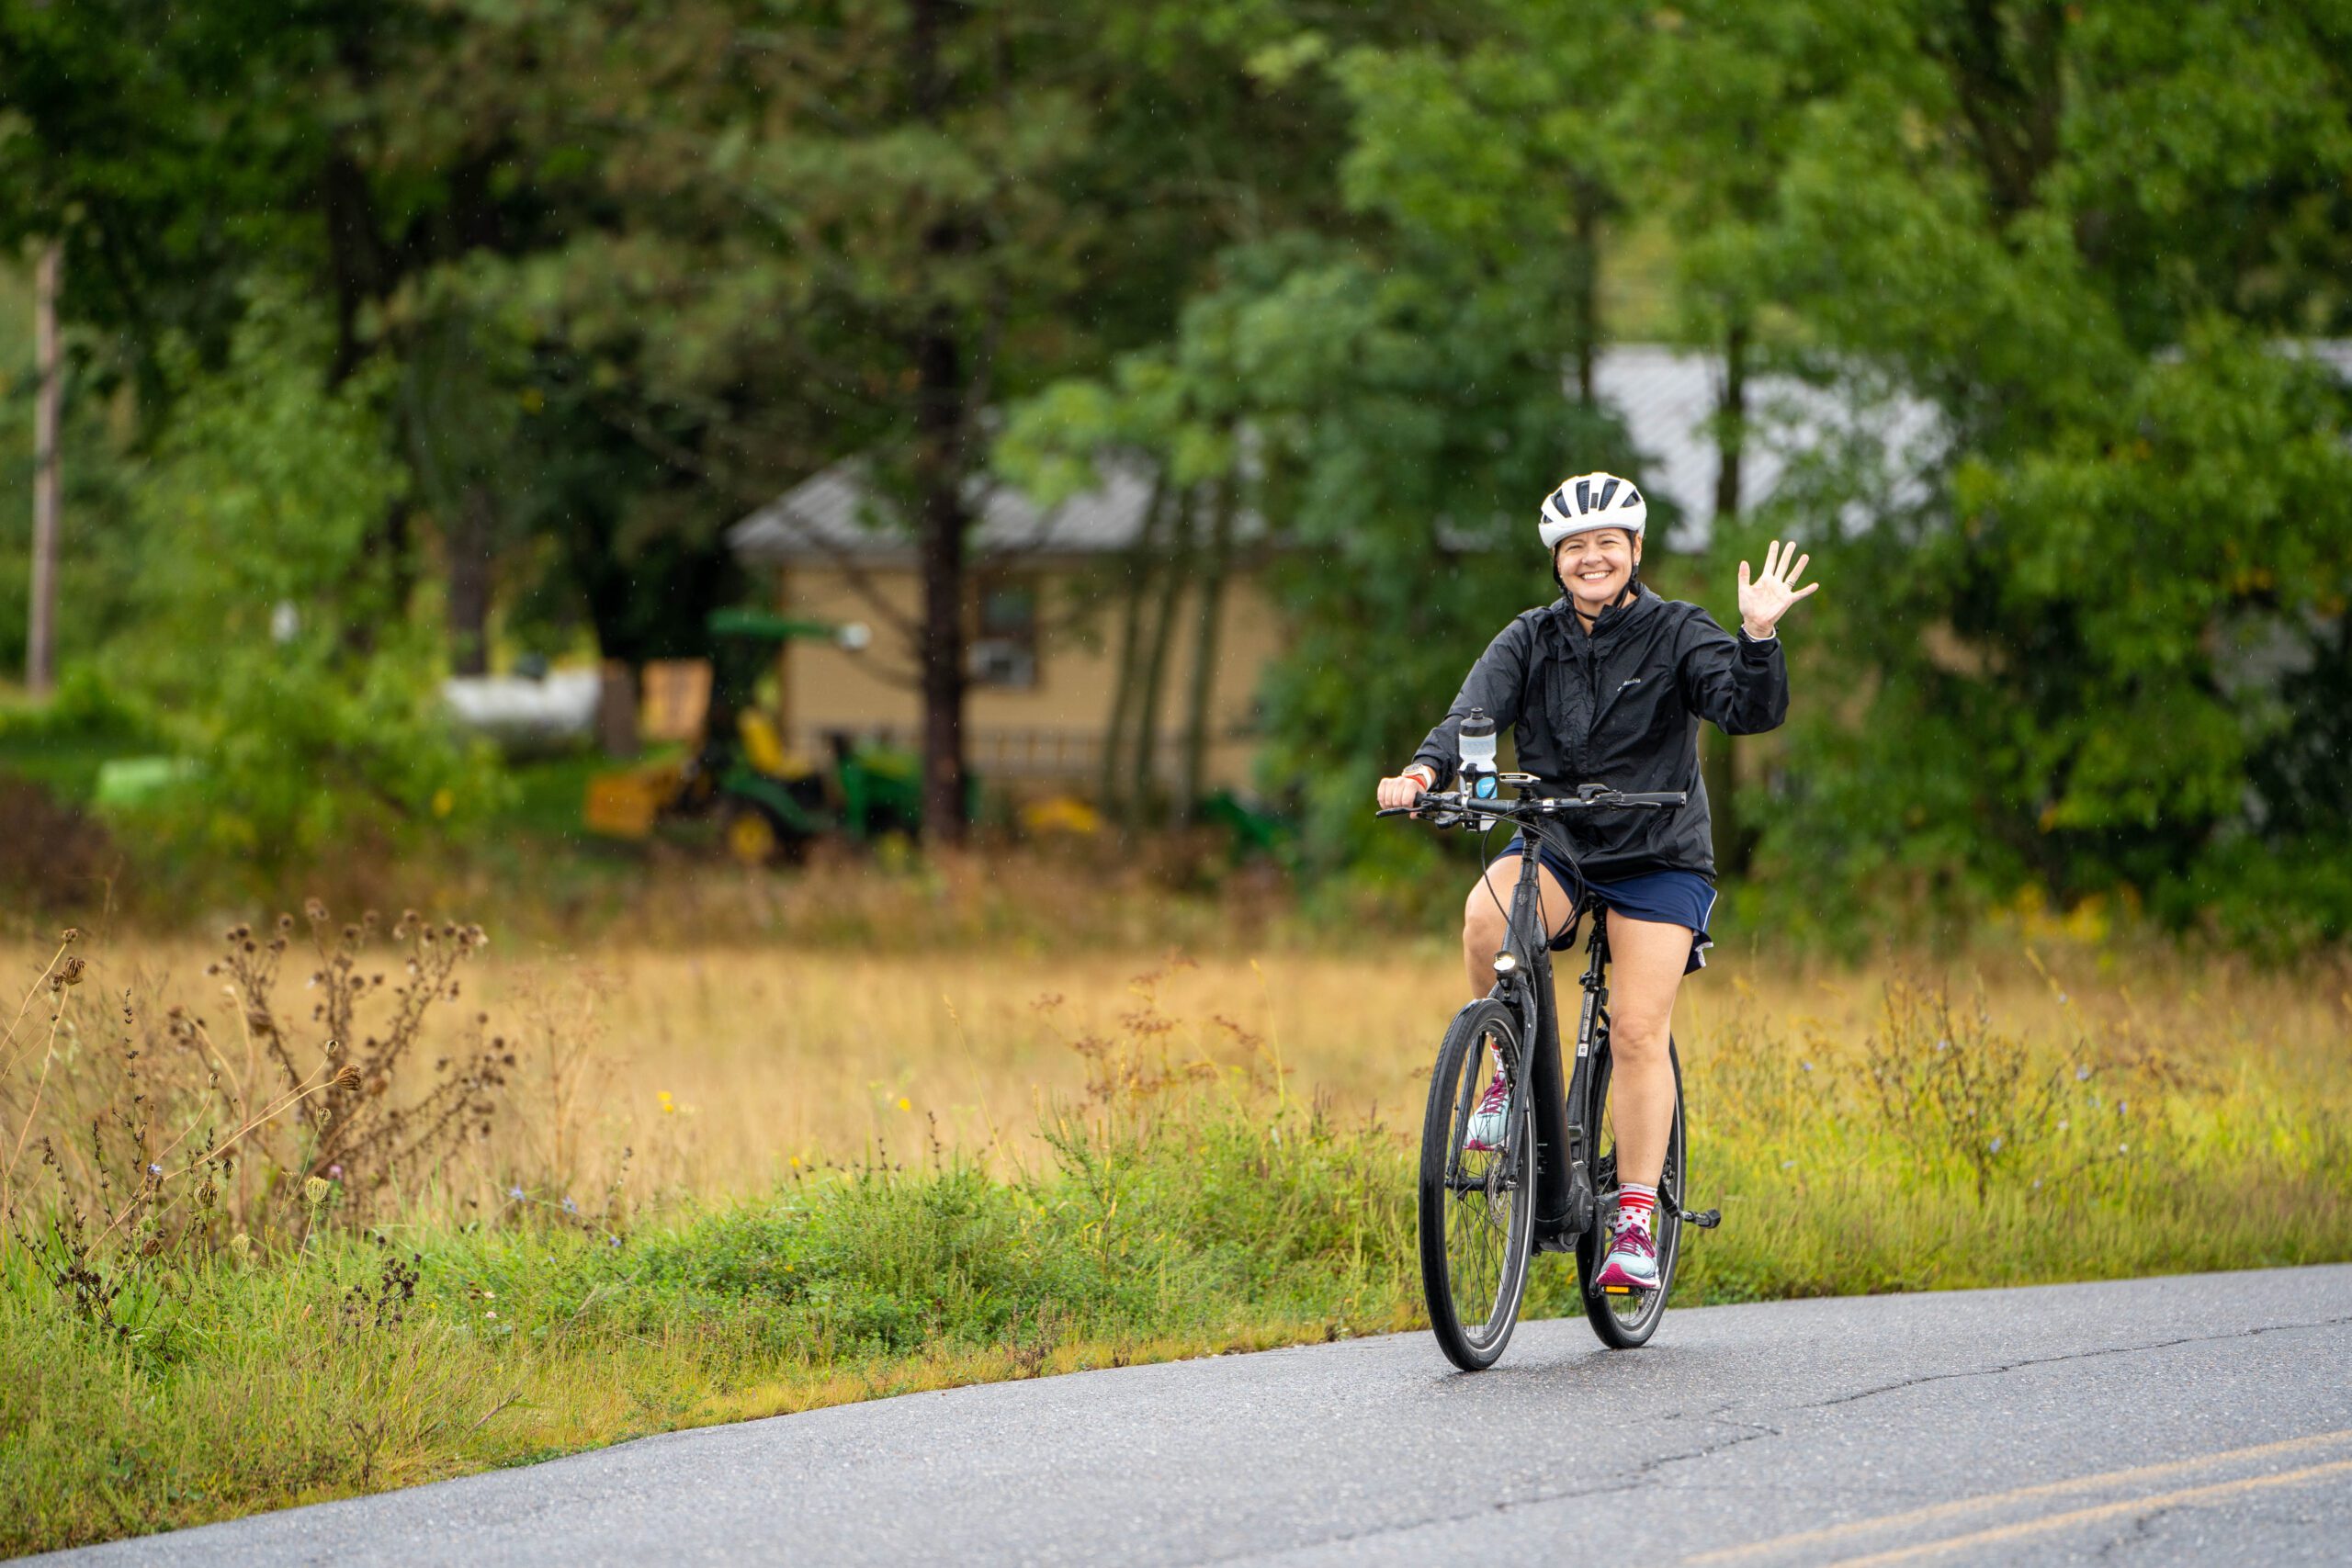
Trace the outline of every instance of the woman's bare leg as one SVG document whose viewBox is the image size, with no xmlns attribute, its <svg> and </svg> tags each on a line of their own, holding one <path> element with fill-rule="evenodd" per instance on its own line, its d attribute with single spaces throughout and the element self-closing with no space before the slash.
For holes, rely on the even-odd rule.
<svg viewBox="0 0 2352 1568">
<path fill-rule="evenodd" d="M 1520 872 L 1520 855 L 1510 853 L 1496 861 L 1479 882 L 1474 884 L 1465 900 L 1463 932 L 1464 954 L 1471 998 L 1486 998 L 1494 984 L 1493 956 L 1505 945 L 1508 912 Z M 1565 888 L 1555 876 L 1538 863 L 1540 906 L 1547 931 L 1556 932 L 1566 924 L 1573 905 Z"/>
<path fill-rule="evenodd" d="M 1637 920 L 1612 911 L 1607 915 L 1611 962 L 1609 997 L 1611 1059 L 1611 1109 L 1615 1130 L 1620 1181 L 1653 1187 L 1659 1183 L 1671 1131 L 1675 1089 L 1668 1048 L 1673 1004 L 1690 953 L 1693 932 L 1675 924 Z"/>
</svg>

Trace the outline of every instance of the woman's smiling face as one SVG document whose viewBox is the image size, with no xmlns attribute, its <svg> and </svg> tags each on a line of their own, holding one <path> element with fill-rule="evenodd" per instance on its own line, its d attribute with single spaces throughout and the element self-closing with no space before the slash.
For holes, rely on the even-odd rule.
<svg viewBox="0 0 2352 1568">
<path fill-rule="evenodd" d="M 1564 538 L 1555 549 L 1555 572 L 1577 608 L 1589 617 L 1597 615 L 1621 597 L 1640 558 L 1640 540 L 1626 530 L 1612 527 L 1590 530 Z"/>
</svg>

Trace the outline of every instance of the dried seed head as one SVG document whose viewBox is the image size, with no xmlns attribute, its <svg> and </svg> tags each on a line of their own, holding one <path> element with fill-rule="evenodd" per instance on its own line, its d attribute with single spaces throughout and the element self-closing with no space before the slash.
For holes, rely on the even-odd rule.
<svg viewBox="0 0 2352 1568">
<path fill-rule="evenodd" d="M 312 1176 L 305 1180 L 303 1191 L 305 1201 L 314 1209 L 324 1201 L 331 1192 L 331 1183 L 323 1177 Z"/>
<path fill-rule="evenodd" d="M 337 1089 L 347 1091 L 358 1089 L 362 1083 L 362 1076 L 356 1067 L 346 1064 L 335 1073 L 333 1082 Z"/>
</svg>

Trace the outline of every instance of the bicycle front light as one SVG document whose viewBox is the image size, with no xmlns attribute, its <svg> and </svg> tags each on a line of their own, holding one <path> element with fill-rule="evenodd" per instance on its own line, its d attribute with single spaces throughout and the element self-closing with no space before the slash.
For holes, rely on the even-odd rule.
<svg viewBox="0 0 2352 1568">
<path fill-rule="evenodd" d="M 1519 966 L 1519 961 L 1515 953 L 1506 948 L 1496 954 L 1493 961 L 1493 971 L 1498 975 L 1509 975 L 1516 972 Z"/>
</svg>

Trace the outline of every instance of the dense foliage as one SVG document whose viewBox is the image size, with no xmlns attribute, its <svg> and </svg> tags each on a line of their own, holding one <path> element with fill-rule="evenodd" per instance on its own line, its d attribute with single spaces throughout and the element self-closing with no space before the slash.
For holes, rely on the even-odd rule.
<svg viewBox="0 0 2352 1568">
<path fill-rule="evenodd" d="M 1692 580 L 1724 612 L 1736 554 L 1774 532 L 1805 537 L 1826 589 L 1791 626 L 1801 697 L 1787 737 L 1742 748 L 1741 847 L 1792 918 L 2106 895 L 2262 942 L 2352 931 L 2342 765 L 2352 695 L 2352 508 L 2343 354 L 2352 273 L 2352 9 L 2143 0 L 2081 7 L 2049 0 L 1504 0 L 1340 11 L 1282 1 L 977 6 L 943 0 L 700 0 L 658 8 L 533 0 L 223 1 L 175 7 L 0 0 L 0 239 L 65 243 L 74 513 L 64 647 L 159 694 L 184 682 L 150 634 L 113 648 L 113 616 L 144 613 L 173 529 L 234 527 L 266 483 L 305 515 L 281 567 L 331 572 L 318 640 L 295 659 L 263 645 L 246 581 L 218 695 L 188 713 L 221 768 L 341 751 L 362 730 L 418 771 L 349 770 L 360 791 L 412 813 L 459 764 L 401 725 L 428 667 L 479 668 L 489 639 L 634 660 L 695 650 L 704 613 L 737 592 L 720 525 L 820 466 L 862 454 L 922 555 L 932 604 L 909 623 L 933 719 L 933 802 L 953 798 L 967 498 L 988 465 L 1051 490 L 1108 444 L 1141 453 L 1283 543 L 1274 581 L 1296 635 L 1267 686 L 1268 786 L 1301 812 L 1316 868 L 1412 852 L 1354 811 L 1373 770 L 1396 764 L 1498 619 L 1545 590 L 1525 547 L 1529 498 L 1564 469 L 1641 463 L 1591 384 L 1596 349 L 1637 335 L 1710 351 L 1723 365 L 1712 554 Z M 1811 382 L 1863 433 L 1892 421 L 1914 438 L 1815 444 L 1760 498 L 1736 462 L 1781 429 L 1748 389 L 1768 373 Z M 30 394 L 16 321 L 0 328 L 0 478 L 20 474 Z M 20 579 L 23 484 L 0 500 L 0 593 Z M 243 829 L 271 838 L 331 830 L 263 806 Z M 323 630 L 356 615 L 375 645 Z"/>
<path fill-rule="evenodd" d="M 1731 559 L 1775 533 L 1807 538 L 1830 592 L 1793 625 L 1803 695 L 1795 731 L 1746 774 L 1774 914 L 1815 921 L 1906 905 L 1920 914 L 2007 897 L 2022 886 L 2145 902 L 2176 925 L 2207 918 L 2264 943 L 2352 931 L 2352 878 L 2327 842 L 2352 807 L 2324 760 L 2344 756 L 2344 654 L 2352 623 L 2352 464 L 2342 351 L 2352 101 L 2337 69 L 2352 17 L 2324 6 L 2287 18 L 2232 6 L 1707 5 L 1672 8 L 1534 2 L 1496 5 L 1463 40 L 1320 51 L 1352 111 L 1342 194 L 1365 223 L 1337 254 L 1302 246 L 1267 279 L 1264 245 L 1228 254 L 1217 299 L 1251 288 L 1255 356 L 1228 372 L 1232 396 L 1274 448 L 1263 504 L 1296 546 L 1286 579 L 1299 635 L 1269 690 L 1275 776 L 1303 793 L 1326 846 L 1368 850 L 1355 802 L 1373 771 L 1394 766 L 1500 615 L 1545 590 L 1523 546 L 1528 502 L 1547 474 L 1613 461 L 1605 412 L 1578 406 L 1580 355 L 1611 327 L 1584 291 L 1596 210 L 1627 266 L 1651 257 L 1667 302 L 1648 324 L 1722 357 L 1721 476 L 1704 593 L 1727 609 Z M 1781 428 L 1742 389 L 1765 369 L 1803 378 L 1849 412 L 1851 438 L 1808 443 L 1771 499 L 1743 496 L 1737 456 Z"/>
</svg>

